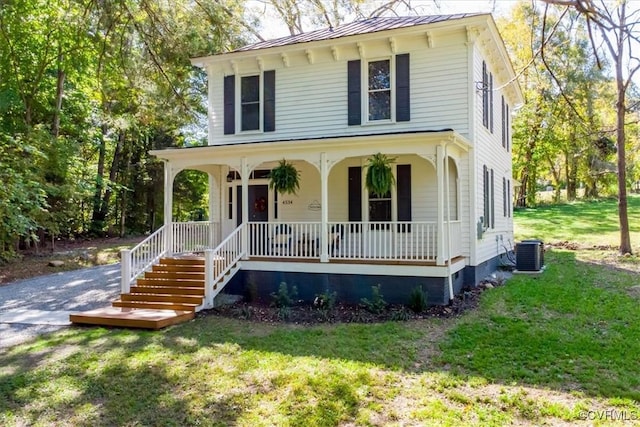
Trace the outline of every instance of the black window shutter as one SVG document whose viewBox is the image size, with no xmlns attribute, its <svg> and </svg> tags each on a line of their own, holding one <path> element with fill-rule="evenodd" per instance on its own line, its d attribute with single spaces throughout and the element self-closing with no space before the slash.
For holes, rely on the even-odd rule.
<svg viewBox="0 0 640 427">
<path fill-rule="evenodd" d="M 493 133 L 494 131 L 494 111 L 493 96 L 494 98 L 493 89 L 493 77 L 492 73 L 489 73 L 489 112 L 490 132 Z"/>
<path fill-rule="evenodd" d="M 348 125 L 361 125 L 361 60 L 355 60 L 353 61 L 348 61 Z"/>
<path fill-rule="evenodd" d="M 397 165 L 396 183 L 397 185 L 397 221 L 412 221 L 411 206 L 411 165 L 407 164 L 408 165 Z M 410 225 L 406 224 L 398 226 L 400 232 L 410 232 Z"/>
<path fill-rule="evenodd" d="M 348 167 L 348 220 L 351 222 L 358 222 L 362 220 L 362 167 Z"/>
<path fill-rule="evenodd" d="M 509 109 L 509 105 L 505 103 L 505 117 L 506 115 L 505 121 L 506 141 L 506 147 L 507 151 L 510 151 L 510 122 Z"/>
<path fill-rule="evenodd" d="M 495 170 L 491 169 L 490 180 L 491 178 L 490 186 L 491 184 L 490 191 L 490 197 L 491 203 L 490 201 L 491 220 L 490 224 L 491 228 L 495 228 L 495 203 L 494 182 L 494 171 Z"/>
<path fill-rule="evenodd" d="M 488 187 L 489 183 L 488 174 L 488 169 L 486 165 L 483 168 L 483 199 L 484 205 L 483 214 L 484 212 L 483 221 L 484 228 L 488 228 L 489 224 L 489 192 Z"/>
<path fill-rule="evenodd" d="M 501 103 L 502 123 L 502 145 L 505 149 L 506 147 L 506 109 L 505 111 L 506 105 L 504 100 L 504 96 L 502 96 L 501 99 Z"/>
<path fill-rule="evenodd" d="M 487 70 L 485 61 L 483 61 L 482 68 L 482 99 L 483 121 L 483 126 L 488 127 L 488 81 Z"/>
<path fill-rule="evenodd" d="M 226 135 L 235 133 L 235 75 L 225 76 L 224 79 L 224 134 Z"/>
<path fill-rule="evenodd" d="M 410 67 L 409 54 L 402 54 L 400 55 L 396 55 L 396 121 L 410 121 Z"/>
<path fill-rule="evenodd" d="M 507 202 L 507 187 L 506 182 L 507 182 L 506 178 L 503 177 L 503 216 L 506 217 L 507 217 L 507 211 L 508 207 Z"/>
<path fill-rule="evenodd" d="M 275 70 L 268 71 L 265 71 L 263 76 L 264 82 L 264 117 L 263 126 L 264 132 L 271 132 L 275 131 Z"/>
</svg>

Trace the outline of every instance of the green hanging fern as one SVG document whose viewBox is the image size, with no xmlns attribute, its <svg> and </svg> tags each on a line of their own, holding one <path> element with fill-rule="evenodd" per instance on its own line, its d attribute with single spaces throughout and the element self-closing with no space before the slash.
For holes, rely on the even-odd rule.
<svg viewBox="0 0 640 427">
<path fill-rule="evenodd" d="M 300 177 L 299 172 L 292 163 L 289 163 L 284 159 L 279 162 L 279 165 L 272 169 L 269 176 L 270 178 L 269 188 L 276 191 L 281 194 L 295 194 L 300 187 L 299 183 Z"/>
<path fill-rule="evenodd" d="M 395 179 L 393 175 L 391 165 L 395 162 L 396 158 L 390 158 L 383 154 L 378 153 L 367 159 L 366 188 L 378 197 L 382 197 L 390 191 L 393 185 L 395 185 Z"/>
</svg>

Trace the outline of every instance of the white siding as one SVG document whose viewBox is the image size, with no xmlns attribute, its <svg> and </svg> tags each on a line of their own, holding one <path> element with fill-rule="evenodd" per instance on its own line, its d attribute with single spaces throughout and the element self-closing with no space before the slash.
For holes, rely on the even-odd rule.
<svg viewBox="0 0 640 427">
<path fill-rule="evenodd" d="M 503 92 L 499 89 L 505 82 L 497 80 L 497 75 L 494 64 L 489 60 L 485 58 L 480 49 L 476 47 L 474 51 L 474 81 L 482 81 L 482 61 L 486 60 L 488 72 L 493 73 L 494 82 L 493 110 L 494 124 L 493 133 L 483 126 L 482 97 L 482 91 L 476 91 L 475 130 L 476 175 L 474 180 L 476 187 L 476 195 L 474 215 L 476 223 L 484 213 L 483 166 L 494 171 L 494 198 L 492 207 L 495 211 L 495 227 L 485 231 L 482 238 L 477 241 L 477 265 L 498 255 L 513 247 L 513 222 L 511 217 L 503 217 L 503 176 L 512 181 L 512 172 L 511 155 L 502 145 L 501 116 L 501 96 Z"/>
<path fill-rule="evenodd" d="M 338 61 L 334 60 L 329 49 L 314 51 L 313 64 L 309 64 L 305 52 L 289 55 L 289 66 L 285 67 L 281 61 L 271 58 L 262 62 L 265 70 L 276 69 L 276 132 L 238 132 L 234 135 L 223 135 L 223 76 L 233 74 L 228 68 L 210 68 L 210 109 L 211 128 L 210 143 L 214 145 L 243 142 L 313 138 L 332 136 L 425 130 L 453 129 L 463 135 L 468 135 L 467 114 L 468 85 L 467 70 L 467 50 L 465 34 L 462 30 L 436 38 L 435 47 L 428 47 L 426 37 L 414 36 L 410 39 L 398 39 L 397 53 L 410 53 L 411 121 L 405 122 L 347 126 L 347 61 L 359 59 L 357 48 L 340 48 Z M 365 49 L 366 58 L 373 59 L 391 56 L 389 42 L 367 42 Z M 243 61 L 237 64 L 238 75 L 257 73 L 258 69 L 255 61 Z"/>
</svg>

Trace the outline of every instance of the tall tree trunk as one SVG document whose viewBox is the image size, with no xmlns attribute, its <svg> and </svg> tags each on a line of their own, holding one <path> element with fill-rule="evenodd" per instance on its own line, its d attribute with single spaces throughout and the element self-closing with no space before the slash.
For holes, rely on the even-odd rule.
<svg viewBox="0 0 640 427">
<path fill-rule="evenodd" d="M 120 131 L 118 138 L 118 140 L 113 157 L 109 175 L 109 182 L 110 184 L 115 182 L 117 177 L 117 173 L 119 165 L 120 159 L 125 138 L 125 131 Z M 104 193 L 100 210 L 101 216 L 103 219 L 107 218 L 110 201 L 113 190 L 112 185 L 108 185 Z"/>
<path fill-rule="evenodd" d="M 52 127 L 52 134 L 54 139 L 58 138 L 60 131 L 60 119 L 64 90 L 65 72 L 63 69 L 63 63 L 64 57 L 62 53 L 62 48 L 63 47 L 59 46 L 58 51 L 58 68 L 57 75 L 56 96 Z"/>
<path fill-rule="evenodd" d="M 102 126 L 96 177 L 96 184 L 93 201 L 92 220 L 91 219 L 90 231 L 95 234 L 102 234 L 104 227 L 104 218 L 102 215 L 101 205 L 102 193 L 104 186 L 104 172 L 106 152 L 106 143 L 108 128 L 106 124 L 103 124 Z"/>
<path fill-rule="evenodd" d="M 626 158 L 625 135 L 625 115 L 626 111 L 625 102 L 625 90 L 622 73 L 622 60 L 617 60 L 616 65 L 617 95 L 617 145 L 618 209 L 620 228 L 620 254 L 632 253 L 629 229 L 626 180 Z"/>
</svg>

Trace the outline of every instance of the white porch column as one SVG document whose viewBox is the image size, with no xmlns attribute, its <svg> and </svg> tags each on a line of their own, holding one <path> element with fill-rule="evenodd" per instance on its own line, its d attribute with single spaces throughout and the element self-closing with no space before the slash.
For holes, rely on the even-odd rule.
<svg viewBox="0 0 640 427">
<path fill-rule="evenodd" d="M 244 227 L 241 238 L 242 252 L 245 254 L 243 259 L 248 259 L 249 247 L 249 230 L 248 226 L 249 214 L 248 191 L 249 175 L 249 165 L 246 157 L 242 157 L 241 162 L 241 174 L 242 196 L 242 224 Z"/>
<path fill-rule="evenodd" d="M 208 247 L 212 249 L 217 246 L 218 241 L 215 224 L 218 219 L 218 213 L 216 210 L 216 203 L 220 205 L 220 191 L 218 187 L 218 182 L 213 173 L 209 172 L 208 175 L 208 187 L 209 191 L 208 210 Z"/>
<path fill-rule="evenodd" d="M 443 154 L 444 149 L 443 144 L 436 146 L 436 162 L 437 184 L 438 191 L 437 192 L 437 237 L 436 260 L 436 265 L 444 265 L 445 258 L 444 257 L 445 248 L 444 223 L 444 152 Z"/>
<path fill-rule="evenodd" d="M 171 163 L 165 160 L 164 165 L 164 220 L 165 234 L 164 232 L 165 239 L 164 244 L 167 256 L 173 255 L 173 223 L 172 219 L 173 191 L 173 172 Z"/>
<path fill-rule="evenodd" d="M 321 224 L 320 247 L 320 258 L 321 262 L 329 262 L 328 245 L 328 171 L 328 165 L 326 152 L 322 152 L 320 155 L 320 166 L 321 188 Z"/>
</svg>

